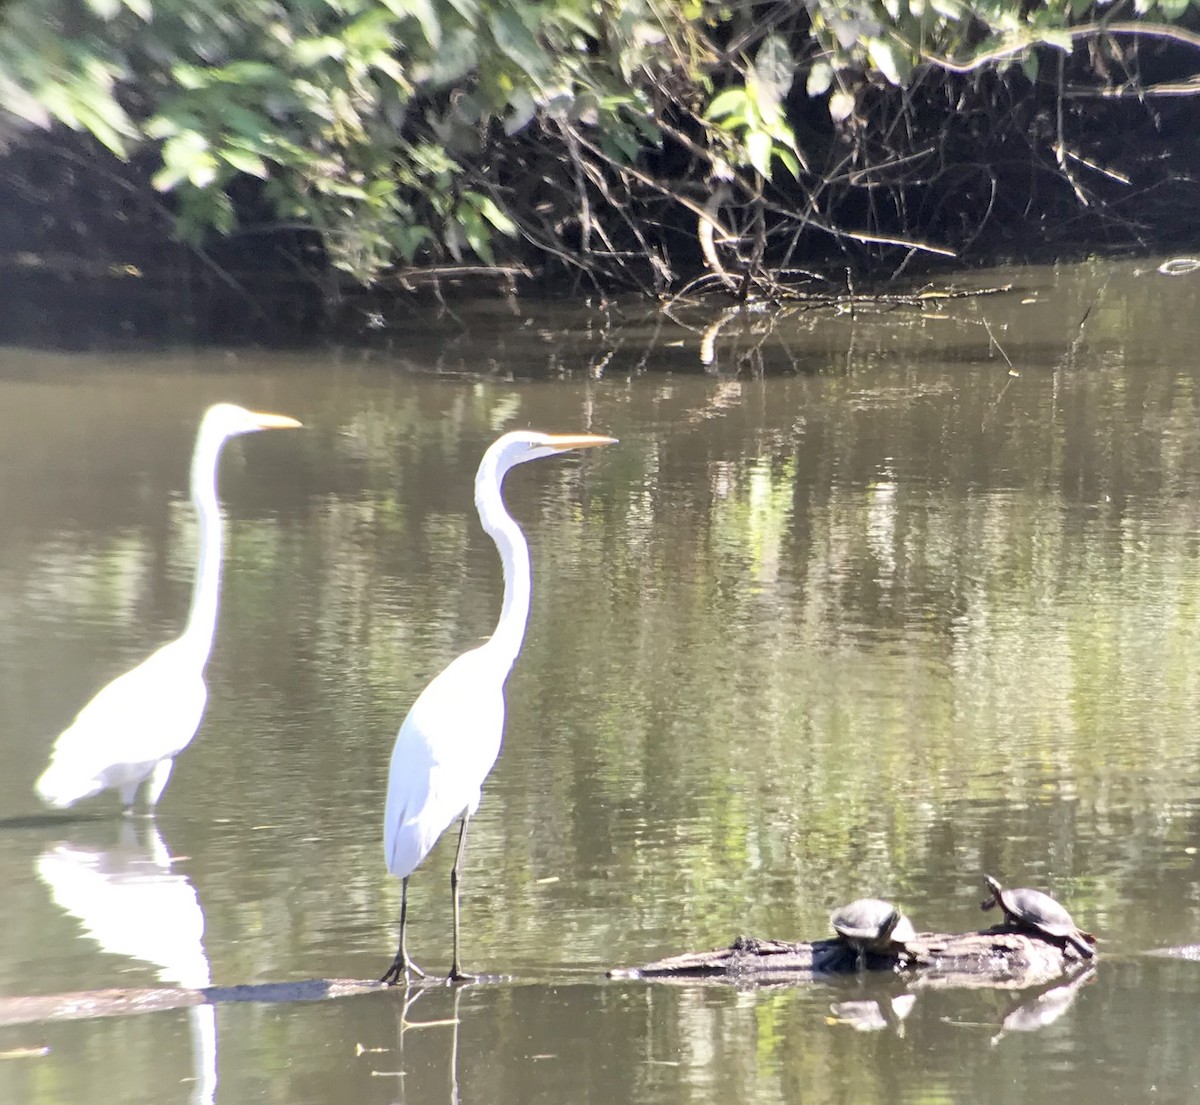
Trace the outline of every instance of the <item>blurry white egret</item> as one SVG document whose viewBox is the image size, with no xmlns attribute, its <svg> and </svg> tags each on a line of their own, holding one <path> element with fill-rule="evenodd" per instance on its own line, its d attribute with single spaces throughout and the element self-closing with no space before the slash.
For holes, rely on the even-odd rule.
<svg viewBox="0 0 1200 1105">
<path fill-rule="evenodd" d="M 423 975 L 406 950 L 407 888 L 409 876 L 423 860 L 443 831 L 461 815 L 461 828 L 450 877 L 453 912 L 453 952 L 450 979 L 465 979 L 459 960 L 459 873 L 469 820 L 479 805 L 482 784 L 495 762 L 501 745 L 505 709 L 504 684 L 522 645 L 529 610 L 532 584 L 528 547 L 519 527 L 507 512 L 501 496 L 502 479 L 512 466 L 567 451 L 615 443 L 613 438 L 594 435 L 551 435 L 521 430 L 501 436 L 485 453 L 475 478 L 475 504 L 484 530 L 493 538 L 503 564 L 504 590 L 501 614 L 493 635 L 482 645 L 456 658 L 419 695 L 399 730 L 390 763 L 384 832 L 385 856 L 389 872 L 402 880 L 399 949 L 381 981 L 393 985 L 410 971 Z"/>
<path fill-rule="evenodd" d="M 183 634 L 101 689 L 56 741 L 49 765 L 35 784 L 44 802 L 63 808 L 107 788 L 116 788 L 126 809 L 133 804 L 139 784 L 148 779 L 147 803 L 153 809 L 165 788 L 176 756 L 194 737 L 207 702 L 203 671 L 212 647 L 218 610 L 222 551 L 222 526 L 216 491 L 216 472 L 221 445 L 231 436 L 264 429 L 298 427 L 299 421 L 280 415 L 252 411 L 223 402 L 207 409 L 200 424 L 191 465 L 191 498 L 199 519 L 199 554 L 190 611 Z"/>
</svg>

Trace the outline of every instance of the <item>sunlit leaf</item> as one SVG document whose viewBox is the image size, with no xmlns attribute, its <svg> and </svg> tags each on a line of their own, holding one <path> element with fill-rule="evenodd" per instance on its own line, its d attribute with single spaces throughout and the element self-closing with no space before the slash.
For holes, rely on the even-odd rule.
<svg viewBox="0 0 1200 1105">
<path fill-rule="evenodd" d="M 729 116 L 737 116 L 744 117 L 746 113 L 748 97 L 745 89 L 740 87 L 728 89 L 718 94 L 709 105 L 704 114 L 706 118 L 717 120 Z"/>
<path fill-rule="evenodd" d="M 758 171 L 764 178 L 769 178 L 772 141 L 770 135 L 763 131 L 748 131 L 745 140 L 748 160 L 752 167 Z"/>
<path fill-rule="evenodd" d="M 820 96 L 830 88 L 833 78 L 833 68 L 827 61 L 819 61 L 814 63 L 810 70 L 806 83 L 806 92 L 811 97 Z"/>
<path fill-rule="evenodd" d="M 791 88 L 795 73 L 795 67 L 786 38 L 778 33 L 766 36 L 755 57 L 753 71 L 755 85 L 760 104 L 768 105 L 778 109 Z"/>
<path fill-rule="evenodd" d="M 93 13 L 106 22 L 111 20 L 120 14 L 122 6 L 121 0 L 86 0 L 87 6 Z"/>
<path fill-rule="evenodd" d="M 961 19 L 963 14 L 963 6 L 960 0 L 929 0 L 930 7 L 938 14 L 952 21 L 957 21 Z"/>
<path fill-rule="evenodd" d="M 490 196 L 476 196 L 472 195 L 473 202 L 483 217 L 489 223 L 498 231 L 507 236 L 516 236 L 518 228 L 515 222 L 497 206 Z"/>
<path fill-rule="evenodd" d="M 1073 40 L 1065 31 L 1043 30 L 1039 36 L 1041 43 L 1060 49 L 1067 54 L 1073 51 Z"/>
<path fill-rule="evenodd" d="M 892 44 L 877 38 L 873 38 L 867 41 L 867 53 L 871 62 L 892 85 L 899 86 L 903 83 Z"/>
<path fill-rule="evenodd" d="M 842 122 L 853 112 L 855 105 L 855 98 L 853 94 L 838 89 L 830 95 L 829 102 L 830 116 L 834 122 Z"/>
<path fill-rule="evenodd" d="M 401 17 L 410 16 L 416 19 L 428 44 L 436 49 L 441 43 L 441 25 L 431 0 L 380 0 L 391 11 Z"/>
<path fill-rule="evenodd" d="M 519 132 L 535 117 L 537 110 L 537 103 L 529 92 L 524 89 L 515 89 L 509 98 L 509 111 L 504 118 L 504 129 L 506 134 L 510 136 Z"/>
<path fill-rule="evenodd" d="M 296 41 L 292 48 L 293 55 L 297 64 L 302 68 L 309 68 L 327 59 L 339 58 L 344 55 L 344 44 L 338 39 L 332 36 L 322 36 L 310 38 L 303 38 Z"/>
<path fill-rule="evenodd" d="M 249 151 L 226 147 L 219 151 L 221 159 L 225 161 L 237 171 L 265 179 L 269 174 L 267 166 L 261 157 Z"/>
<path fill-rule="evenodd" d="M 15 82 L 0 74 L 0 100 L 6 109 L 16 116 L 42 128 L 48 128 L 51 123 L 51 117 L 44 104 Z"/>
</svg>

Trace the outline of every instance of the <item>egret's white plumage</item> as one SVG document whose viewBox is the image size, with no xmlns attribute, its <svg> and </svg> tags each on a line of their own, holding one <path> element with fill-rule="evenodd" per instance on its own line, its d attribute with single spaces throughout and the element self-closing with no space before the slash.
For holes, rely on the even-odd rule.
<svg viewBox="0 0 1200 1105">
<path fill-rule="evenodd" d="M 148 780 L 147 803 L 153 808 L 167 784 L 175 756 L 193 739 L 207 702 L 203 671 L 212 647 L 218 611 L 222 552 L 222 527 L 216 489 L 216 470 L 222 444 L 231 436 L 264 429 L 294 427 L 301 423 L 285 416 L 251 411 L 226 402 L 210 407 L 201 420 L 191 465 L 191 498 L 199 520 L 198 562 L 189 617 L 182 635 L 156 651 L 138 666 L 109 683 L 88 702 L 54 744 L 50 764 L 36 782 L 37 793 L 49 804 L 63 808 L 105 789 L 116 788 L 125 807 L 132 806 L 139 784 Z"/>
<path fill-rule="evenodd" d="M 399 949 L 382 981 L 394 983 L 411 970 L 421 973 L 408 957 L 406 947 L 407 881 L 442 833 L 457 817 L 463 820 L 451 877 L 454 916 L 451 978 L 464 978 L 459 962 L 458 874 L 468 821 L 479 805 L 481 788 L 499 753 L 505 716 L 504 684 L 522 644 L 530 606 L 531 576 L 528 547 L 519 527 L 505 509 L 500 491 L 505 474 L 514 465 L 566 451 L 614 443 L 614 439 L 595 435 L 551 435 L 521 430 L 503 435 L 486 451 L 475 477 L 475 501 L 481 524 L 497 546 L 503 566 L 505 598 L 494 634 L 482 645 L 458 657 L 429 684 L 415 702 L 400 728 L 391 758 L 384 827 L 385 856 L 389 872 L 403 880 Z"/>
</svg>

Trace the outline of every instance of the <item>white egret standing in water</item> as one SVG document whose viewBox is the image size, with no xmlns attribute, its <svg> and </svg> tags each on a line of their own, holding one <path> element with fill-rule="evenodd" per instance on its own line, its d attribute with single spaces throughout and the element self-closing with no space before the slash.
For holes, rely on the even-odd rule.
<svg viewBox="0 0 1200 1105">
<path fill-rule="evenodd" d="M 494 634 L 482 645 L 456 658 L 420 694 L 399 730 L 390 763 L 384 832 L 385 856 L 389 872 L 402 880 L 400 934 L 397 954 L 381 981 L 394 985 L 411 970 L 423 977 L 423 973 L 409 957 L 406 949 L 407 881 L 441 834 L 459 816 L 461 827 L 450 878 L 453 910 L 453 946 L 450 979 L 464 979 L 459 957 L 459 873 L 469 820 L 480 803 L 482 784 L 495 762 L 501 745 L 505 709 L 504 684 L 522 645 L 530 604 L 532 582 L 528 547 L 520 529 L 505 509 L 500 489 L 506 472 L 515 465 L 566 451 L 614 443 L 614 438 L 594 435 L 553 435 L 519 430 L 503 435 L 486 451 L 475 477 L 475 503 L 483 528 L 494 541 L 502 561 L 504 582 L 502 610 Z"/>
<path fill-rule="evenodd" d="M 132 807 L 139 784 L 147 780 L 147 804 L 152 810 L 164 791 L 176 756 L 192 739 L 202 718 L 207 692 L 202 674 L 213 644 L 218 610 L 222 551 L 222 526 L 216 490 L 216 469 L 222 444 L 231 436 L 266 429 L 301 426 L 294 418 L 252 411 L 223 402 L 208 408 L 200 423 L 191 465 L 191 498 L 199 520 L 199 553 L 190 611 L 184 632 L 130 671 L 116 678 L 95 695 L 56 741 L 49 765 L 36 782 L 37 793 L 49 804 L 63 808 L 107 788 L 117 788 L 123 805 Z"/>
</svg>

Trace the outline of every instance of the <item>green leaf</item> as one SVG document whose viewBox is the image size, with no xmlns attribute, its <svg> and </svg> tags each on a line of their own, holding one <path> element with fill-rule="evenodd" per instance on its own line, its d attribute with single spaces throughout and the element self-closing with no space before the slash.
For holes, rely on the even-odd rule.
<svg viewBox="0 0 1200 1105">
<path fill-rule="evenodd" d="M 867 53 L 871 62 L 880 73 L 894 86 L 900 86 L 902 82 L 901 75 L 893 47 L 889 42 L 875 38 L 869 38 L 867 42 Z"/>
<path fill-rule="evenodd" d="M 204 189 L 216 179 L 218 163 L 208 146 L 207 140 L 200 134 L 190 131 L 185 131 L 167 140 L 162 147 L 163 169 L 154 177 L 154 186 L 163 192 L 168 190 L 185 179 L 199 189 Z"/>
<path fill-rule="evenodd" d="M 8 111 L 22 119 L 37 126 L 47 129 L 51 126 L 51 116 L 45 105 L 14 81 L 0 74 L 0 100 Z"/>
<path fill-rule="evenodd" d="M 390 236 L 406 261 L 411 263 L 420 247 L 434 236 L 429 227 L 422 225 L 414 225 L 395 228 Z"/>
<path fill-rule="evenodd" d="M 704 113 L 705 118 L 716 120 L 728 116 L 736 116 L 742 118 L 746 116 L 748 104 L 748 96 L 744 87 L 729 88 L 718 94 L 712 101 Z"/>
<path fill-rule="evenodd" d="M 265 179 L 269 176 L 269 172 L 267 166 L 261 157 L 247 150 L 226 147 L 219 150 L 219 157 L 239 172 Z"/>
<path fill-rule="evenodd" d="M 829 102 L 830 116 L 834 122 L 840 122 L 847 118 L 853 111 L 855 106 L 855 98 L 853 94 L 842 90 L 837 90 L 830 95 Z"/>
<path fill-rule="evenodd" d="M 151 179 L 152 185 L 156 191 L 165 193 L 173 191 L 178 185 L 186 179 L 186 171 L 181 167 L 170 167 L 164 166 L 155 173 Z"/>
<path fill-rule="evenodd" d="M 300 38 L 291 46 L 291 54 L 295 64 L 301 69 L 310 68 L 327 59 L 341 58 L 345 51 L 344 44 L 337 38 L 330 36 Z"/>
<path fill-rule="evenodd" d="M 626 126 L 614 125 L 601 129 L 600 134 L 600 144 L 605 154 L 615 162 L 633 165 L 637 162 L 642 150 L 635 137 Z"/>
<path fill-rule="evenodd" d="M 88 8 L 103 21 L 107 22 L 119 15 L 122 7 L 121 0 L 86 0 Z"/>
<path fill-rule="evenodd" d="M 507 7 L 490 12 L 489 17 L 489 26 L 499 50 L 536 81 L 540 81 L 547 65 L 547 56 L 529 29 L 514 11 Z"/>
<path fill-rule="evenodd" d="M 101 95 L 93 88 L 85 86 L 71 90 L 74 107 L 73 113 L 77 123 L 89 132 L 116 156 L 124 160 L 127 155 L 125 139 L 136 136 L 136 129 L 119 104 L 106 93 Z"/>
<path fill-rule="evenodd" d="M 1057 48 L 1068 54 L 1073 51 L 1073 42 L 1069 34 L 1065 31 L 1045 29 L 1039 35 L 1039 40 L 1043 44 Z"/>
<path fill-rule="evenodd" d="M 481 215 L 499 232 L 510 237 L 516 236 L 518 228 L 515 222 L 495 204 L 490 196 L 479 196 L 477 206 Z"/>
<path fill-rule="evenodd" d="M 275 66 L 259 61 L 244 60 L 232 62 L 224 66 L 207 70 L 211 80 L 240 85 L 261 86 L 282 83 L 281 74 Z"/>
<path fill-rule="evenodd" d="M 793 178 L 799 180 L 801 172 L 801 165 L 799 160 L 795 153 L 790 149 L 784 146 L 775 145 L 773 152 L 774 156 L 782 163 Z"/>
<path fill-rule="evenodd" d="M 516 88 L 509 97 L 509 109 L 504 119 L 504 133 L 510 136 L 519 132 L 534 118 L 537 112 L 537 104 L 529 91 L 523 88 Z"/>
<path fill-rule="evenodd" d="M 811 68 L 806 83 L 806 92 L 811 97 L 816 97 L 821 95 L 829 89 L 833 80 L 833 68 L 827 61 L 816 61 Z"/>
<path fill-rule="evenodd" d="M 479 213 L 469 206 L 460 206 L 457 212 L 457 217 L 469 247 L 488 264 L 495 264 L 495 259 L 487 227 Z"/>
<path fill-rule="evenodd" d="M 748 159 L 752 167 L 756 170 L 765 178 L 769 178 L 771 154 L 773 144 L 770 135 L 764 131 L 753 130 L 746 133 L 745 142 Z"/>
<path fill-rule="evenodd" d="M 795 74 L 795 67 L 786 37 L 772 33 L 765 38 L 755 57 L 752 73 L 759 104 L 778 109 L 791 89 Z"/>
<path fill-rule="evenodd" d="M 406 17 L 410 16 L 416 19 L 428 44 L 435 49 L 441 44 L 441 25 L 431 0 L 382 0 L 383 4 L 397 16 Z"/>
<path fill-rule="evenodd" d="M 479 6 L 478 0 L 447 0 L 450 4 L 469 26 L 473 28 L 478 24 Z"/>
<path fill-rule="evenodd" d="M 929 0 L 930 5 L 936 13 L 951 21 L 960 21 L 963 15 L 963 6 L 960 0 Z"/>
</svg>

